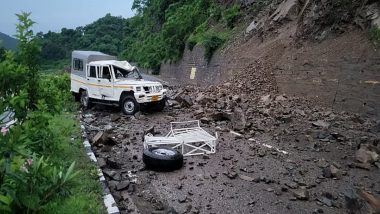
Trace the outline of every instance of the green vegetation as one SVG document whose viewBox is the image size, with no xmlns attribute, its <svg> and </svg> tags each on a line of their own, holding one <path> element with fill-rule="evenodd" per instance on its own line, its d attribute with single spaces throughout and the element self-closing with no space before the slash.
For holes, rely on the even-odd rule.
<svg viewBox="0 0 380 214">
<path fill-rule="evenodd" d="M 95 167 L 91 163 L 81 147 L 79 126 L 71 110 L 75 109 L 75 105 L 71 101 L 69 89 L 69 78 L 68 74 L 54 75 L 41 75 L 39 71 L 39 58 L 40 50 L 38 41 L 30 30 L 33 24 L 29 17 L 29 13 L 18 14 L 19 23 L 17 27 L 17 37 L 20 42 L 16 53 L 8 52 L 0 63 L 0 112 L 10 111 L 15 113 L 17 121 L 11 128 L 1 128 L 0 138 L 0 213 L 104 213 L 100 201 L 100 188 Z"/>
<path fill-rule="evenodd" d="M 120 55 L 123 46 L 122 43 L 124 36 L 124 27 L 125 19 L 107 14 L 106 16 L 84 27 L 78 27 L 75 29 L 69 29 L 63 28 L 60 33 L 50 32 L 45 34 L 39 33 L 36 36 L 40 39 L 42 48 L 41 55 L 44 60 L 54 60 L 70 58 L 72 50 L 76 49 L 87 50 L 95 50 L 104 52 L 113 55 Z"/>
<path fill-rule="evenodd" d="M 370 28 L 369 32 L 370 40 L 374 42 L 375 45 L 380 45 L 380 28 L 378 27 L 373 27 L 371 28 Z"/>
<path fill-rule="evenodd" d="M 230 29 L 233 28 L 240 15 L 240 9 L 237 4 L 225 5 L 221 5 L 211 0 L 134 0 L 132 9 L 138 13 L 133 17 L 125 19 L 108 15 L 89 25 L 75 29 L 62 29 L 61 33 L 55 33 L 51 32 L 38 35 L 42 42 L 42 56 L 44 60 L 68 59 L 72 50 L 77 49 L 101 51 L 112 55 L 116 55 L 145 68 L 149 68 L 159 71 L 161 63 L 168 62 L 177 62 L 181 57 L 187 44 L 191 50 L 197 44 L 204 46 L 206 51 L 205 56 L 209 60 L 212 56 L 213 52 L 220 48 L 229 37 Z"/>
<path fill-rule="evenodd" d="M 231 7 L 226 9 L 223 13 L 223 19 L 224 19 L 226 23 L 229 28 L 233 28 L 236 21 L 240 15 L 240 7 L 236 4 Z"/>
<path fill-rule="evenodd" d="M 210 60 L 214 52 L 224 44 L 224 42 L 228 40 L 231 33 L 232 32 L 224 30 L 222 31 L 217 31 L 214 29 L 208 29 L 204 26 L 206 25 L 201 25 L 201 26 L 197 28 L 194 34 L 190 35 L 189 39 L 187 40 L 188 46 L 189 49 L 192 50 L 194 46 L 198 44 L 202 45 L 205 49 L 205 59 Z"/>
</svg>

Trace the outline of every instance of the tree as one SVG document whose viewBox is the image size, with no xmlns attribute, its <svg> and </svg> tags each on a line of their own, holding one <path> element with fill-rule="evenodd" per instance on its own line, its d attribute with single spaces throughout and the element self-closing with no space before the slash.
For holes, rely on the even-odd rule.
<svg viewBox="0 0 380 214">
<path fill-rule="evenodd" d="M 18 18 L 19 22 L 16 26 L 16 38 L 19 40 L 17 52 L 17 59 L 22 65 L 26 66 L 27 70 L 27 83 L 28 103 L 28 107 L 32 109 L 36 109 L 37 99 L 37 93 L 39 76 L 38 72 L 40 57 L 40 47 L 37 40 L 34 35 L 31 29 L 35 22 L 29 18 L 31 13 L 22 12 L 21 14 L 15 14 Z"/>
<path fill-rule="evenodd" d="M 0 48 L 0 62 L 4 60 L 5 59 L 5 55 L 6 53 L 5 48 L 1 47 Z"/>
</svg>

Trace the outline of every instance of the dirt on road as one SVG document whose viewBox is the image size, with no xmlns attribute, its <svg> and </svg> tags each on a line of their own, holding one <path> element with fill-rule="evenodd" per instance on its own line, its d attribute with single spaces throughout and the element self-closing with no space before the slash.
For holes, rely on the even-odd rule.
<svg viewBox="0 0 380 214">
<path fill-rule="evenodd" d="M 379 198 L 380 190 L 379 135 L 380 123 L 372 119 L 345 112 L 334 112 L 317 106 L 304 99 L 277 94 L 270 77 L 261 72 L 260 62 L 248 68 L 257 70 L 250 75 L 234 79 L 221 85 L 199 88 L 192 86 L 172 88 L 170 104 L 161 112 L 144 111 L 133 116 L 125 116 L 117 109 L 98 106 L 81 114 L 81 120 L 91 140 L 99 131 L 104 131 L 113 140 L 92 145 L 112 193 L 122 213 L 321 213 L 367 213 L 377 211 L 373 202 L 368 203 L 361 193 L 369 194 L 375 198 Z M 219 136 L 216 154 L 186 157 L 183 168 L 172 172 L 156 172 L 146 169 L 142 160 L 144 134 L 148 131 L 156 136 L 165 136 L 170 130 L 170 122 L 191 120 L 200 119 L 203 127 L 211 134 L 218 132 Z M 247 81 L 258 87 L 253 89 L 245 87 Z"/>
</svg>

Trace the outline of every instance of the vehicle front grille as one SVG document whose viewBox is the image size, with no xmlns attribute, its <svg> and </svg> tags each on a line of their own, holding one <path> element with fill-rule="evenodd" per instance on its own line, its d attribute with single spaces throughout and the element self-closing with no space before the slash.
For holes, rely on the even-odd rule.
<svg viewBox="0 0 380 214">
<path fill-rule="evenodd" d="M 144 86 L 144 88 L 143 86 L 144 90 L 147 94 L 150 93 L 156 93 L 160 92 L 161 88 L 160 90 L 160 86 Z"/>
<path fill-rule="evenodd" d="M 146 93 L 150 93 L 150 87 L 144 86 L 144 88 L 143 86 L 144 90 Z"/>
</svg>

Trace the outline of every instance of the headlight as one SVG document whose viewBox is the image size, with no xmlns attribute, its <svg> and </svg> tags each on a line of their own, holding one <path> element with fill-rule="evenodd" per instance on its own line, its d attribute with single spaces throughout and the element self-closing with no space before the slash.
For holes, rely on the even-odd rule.
<svg viewBox="0 0 380 214">
<path fill-rule="evenodd" d="M 136 91 L 139 92 L 143 89 L 140 87 L 136 87 Z"/>
</svg>

